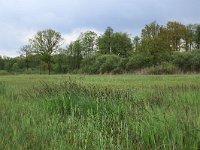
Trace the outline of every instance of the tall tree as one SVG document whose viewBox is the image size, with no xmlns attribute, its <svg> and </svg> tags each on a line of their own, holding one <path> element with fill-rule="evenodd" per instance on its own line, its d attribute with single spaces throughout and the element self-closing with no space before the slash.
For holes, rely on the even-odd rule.
<svg viewBox="0 0 200 150">
<path fill-rule="evenodd" d="M 139 47 L 139 51 L 143 56 L 147 57 L 151 60 L 153 65 L 156 65 L 160 63 L 165 60 L 168 55 L 169 55 L 170 47 L 168 40 L 167 33 L 168 33 L 166 29 L 165 28 L 160 26 L 161 25 L 156 24 L 156 22 L 154 22 L 147 25 L 146 24 L 143 30 L 142 28 L 142 36 L 141 43 Z"/>
<path fill-rule="evenodd" d="M 55 31 L 51 29 L 47 29 L 47 30 L 40 31 L 33 37 L 35 38 L 30 39 L 31 45 L 34 49 L 35 53 L 40 54 L 44 57 L 43 58 L 47 64 L 48 66 L 48 72 L 50 76 L 51 70 L 51 60 L 52 54 L 54 54 L 59 48 L 63 39 L 62 38 L 60 33 Z"/>
<path fill-rule="evenodd" d="M 97 34 L 95 32 L 91 31 L 87 31 L 83 33 L 81 33 L 81 36 L 80 34 L 79 38 L 76 44 L 80 43 L 82 47 L 83 54 L 86 56 L 88 56 L 88 55 L 96 50 L 96 48 Z"/>
<path fill-rule="evenodd" d="M 99 51 L 103 54 L 111 54 L 112 52 L 112 43 L 113 37 L 112 39 L 114 31 L 113 30 L 111 27 L 107 27 L 107 28 L 103 35 L 101 35 L 98 39 L 98 45 Z"/>
<path fill-rule="evenodd" d="M 32 53 L 32 50 L 31 45 L 24 45 L 24 46 L 20 48 L 20 54 L 24 57 L 25 57 L 26 69 L 28 72 L 29 66 L 29 62 L 31 61 L 29 60 Z"/>
<path fill-rule="evenodd" d="M 127 57 L 128 55 L 132 50 L 132 45 L 131 40 L 128 34 L 127 33 L 123 33 L 117 32 L 115 33 L 113 33 L 112 38 L 111 49 L 112 47 L 112 53 L 123 57 Z"/>
<path fill-rule="evenodd" d="M 195 44 L 197 49 L 200 49 L 200 25 L 197 25 L 196 28 L 194 38 Z"/>
<path fill-rule="evenodd" d="M 157 37 L 160 32 L 160 25 L 158 25 L 155 21 L 147 25 L 145 25 L 144 29 L 142 29 L 141 37 L 144 39 L 145 38 L 154 38 L 156 35 Z"/>
<path fill-rule="evenodd" d="M 185 33 L 187 32 L 186 26 L 178 22 L 168 22 L 167 25 L 168 32 L 170 40 L 170 44 L 172 48 L 173 51 L 180 51 L 182 47 L 182 39 L 183 41 L 185 37 Z"/>
<path fill-rule="evenodd" d="M 193 46 L 194 32 L 195 26 L 191 24 L 187 26 L 186 27 L 185 33 L 184 37 L 185 43 L 184 47 L 186 51 L 190 50 L 191 51 Z"/>
<path fill-rule="evenodd" d="M 76 63 L 73 65 L 75 68 L 76 69 L 80 69 L 80 66 L 82 58 L 82 45 L 79 40 L 77 40 L 75 41 L 70 43 L 70 44 L 67 48 L 68 54 L 73 57 L 74 60 L 72 61 Z"/>
<path fill-rule="evenodd" d="M 99 37 L 98 40 L 98 47 L 101 54 L 114 54 L 119 55 L 124 57 L 127 56 L 128 52 L 130 52 L 132 49 L 132 45 L 131 40 L 128 34 L 127 33 L 123 33 L 119 32 L 114 33 L 112 28 L 110 27 L 108 27 L 104 33 L 104 34 Z"/>
<path fill-rule="evenodd" d="M 135 36 L 133 40 L 133 47 L 135 52 L 138 51 L 138 48 L 140 44 L 140 40 L 139 36 Z"/>
<path fill-rule="evenodd" d="M 4 70 L 5 69 L 4 66 L 5 66 L 5 62 L 6 62 L 4 58 L 0 55 L 0 70 Z"/>
</svg>

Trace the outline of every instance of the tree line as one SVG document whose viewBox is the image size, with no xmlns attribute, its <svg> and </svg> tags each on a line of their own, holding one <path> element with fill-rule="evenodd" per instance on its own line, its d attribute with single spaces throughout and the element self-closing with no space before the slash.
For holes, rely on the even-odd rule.
<svg viewBox="0 0 200 150">
<path fill-rule="evenodd" d="M 1 72 L 16 73 L 44 73 L 48 72 L 48 74 L 55 73 L 86 73 L 90 74 L 109 73 L 121 73 L 136 72 L 153 73 L 157 74 L 164 73 L 193 72 L 199 72 L 200 64 L 200 24 L 195 24 L 185 25 L 181 23 L 169 21 L 166 25 L 159 25 L 156 21 L 146 25 L 141 31 L 141 35 L 131 38 L 128 33 L 116 32 L 110 27 L 107 28 L 103 34 L 99 36 L 93 31 L 88 31 L 81 33 L 77 40 L 73 41 L 66 48 L 61 48 L 61 46 L 64 41 L 61 34 L 51 29 L 40 31 L 32 38 L 29 40 L 29 44 L 25 45 L 20 48 L 20 56 L 14 58 L 4 57 L 0 56 L 0 68 Z"/>
</svg>

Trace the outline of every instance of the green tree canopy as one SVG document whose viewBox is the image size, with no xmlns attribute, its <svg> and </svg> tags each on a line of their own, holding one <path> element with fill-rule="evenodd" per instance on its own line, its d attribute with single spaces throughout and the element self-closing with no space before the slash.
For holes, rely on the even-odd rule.
<svg viewBox="0 0 200 150">
<path fill-rule="evenodd" d="M 104 34 L 99 37 L 98 40 L 98 44 L 97 42 L 99 50 L 101 54 L 111 54 L 112 52 L 112 47 L 113 37 L 112 39 L 114 31 L 113 30 L 111 27 L 107 27 L 107 28 L 104 33 Z"/>
<path fill-rule="evenodd" d="M 51 29 L 47 29 L 47 30 L 40 31 L 31 39 L 30 40 L 31 45 L 33 48 L 35 53 L 40 54 L 44 57 L 43 58 L 48 65 L 48 71 L 50 75 L 51 69 L 51 58 L 52 54 L 56 52 L 59 48 L 61 45 L 62 40 L 63 40 L 60 33 L 55 31 Z"/>
<path fill-rule="evenodd" d="M 83 33 L 82 32 L 78 39 L 77 43 L 75 44 L 77 47 L 79 42 L 79 47 L 81 43 L 82 50 L 82 54 L 85 56 L 87 56 L 93 52 L 96 51 L 96 47 L 97 35 L 95 32 L 91 31 L 87 31 Z"/>
</svg>

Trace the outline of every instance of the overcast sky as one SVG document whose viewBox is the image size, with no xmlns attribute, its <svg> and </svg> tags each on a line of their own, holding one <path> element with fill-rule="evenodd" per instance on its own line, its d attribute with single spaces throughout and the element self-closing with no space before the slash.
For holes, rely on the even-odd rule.
<svg viewBox="0 0 200 150">
<path fill-rule="evenodd" d="M 132 37 L 140 33 L 141 29 L 144 25 L 156 20 L 159 24 L 164 24 L 168 21 L 178 21 L 185 24 L 194 23 L 200 23 L 200 14 L 199 12 L 200 0 L 0 0 L 0 55 L 14 56 L 18 55 L 19 48 L 23 45 L 28 43 L 28 39 L 35 34 L 38 30 L 42 30 L 47 28 L 51 28 L 62 33 L 63 36 L 66 40 L 65 44 L 76 39 L 80 32 L 88 30 L 92 30 L 100 34 L 105 30 L 107 26 L 111 26 L 116 31 L 128 32 Z"/>
</svg>

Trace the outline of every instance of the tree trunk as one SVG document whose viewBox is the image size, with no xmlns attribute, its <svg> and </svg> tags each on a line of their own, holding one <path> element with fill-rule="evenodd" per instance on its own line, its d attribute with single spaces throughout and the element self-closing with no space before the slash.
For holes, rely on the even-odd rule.
<svg viewBox="0 0 200 150">
<path fill-rule="evenodd" d="M 28 59 L 26 57 L 26 70 L 28 73 L 29 64 L 28 63 Z"/>
<path fill-rule="evenodd" d="M 51 59 L 49 57 L 48 64 L 48 73 L 50 76 L 51 72 Z"/>
</svg>

